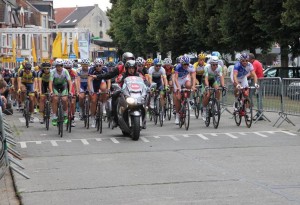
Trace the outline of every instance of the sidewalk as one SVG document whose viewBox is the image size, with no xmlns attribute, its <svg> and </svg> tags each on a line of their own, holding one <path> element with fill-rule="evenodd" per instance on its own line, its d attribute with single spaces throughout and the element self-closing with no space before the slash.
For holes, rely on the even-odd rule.
<svg viewBox="0 0 300 205">
<path fill-rule="evenodd" d="M 7 171 L 3 177 L 0 181 L 0 205 L 20 205 L 20 203 L 17 197 L 15 192 L 12 178 L 11 174 L 9 170 L 7 170 Z"/>
</svg>

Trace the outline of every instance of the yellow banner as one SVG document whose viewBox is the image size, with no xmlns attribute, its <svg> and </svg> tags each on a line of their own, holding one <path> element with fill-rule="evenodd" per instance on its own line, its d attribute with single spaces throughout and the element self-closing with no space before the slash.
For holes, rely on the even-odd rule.
<svg viewBox="0 0 300 205">
<path fill-rule="evenodd" d="M 68 49 L 67 43 L 67 39 L 65 36 L 64 47 L 63 56 L 69 56 L 68 55 L 68 50 L 67 47 Z M 63 57 L 63 58 L 64 58 L 65 57 Z M 69 57 L 67 57 L 67 58 L 68 58 Z"/>
<path fill-rule="evenodd" d="M 36 50 L 35 47 L 34 38 L 32 35 L 32 52 L 33 62 L 37 62 Z"/>
<path fill-rule="evenodd" d="M 79 53 L 78 42 L 77 35 L 74 40 L 74 54 L 75 54 L 78 59 L 79 57 Z"/>
<path fill-rule="evenodd" d="M 12 44 L 12 48 L 13 60 L 15 63 L 16 59 L 16 41 L 17 40 L 13 39 Z"/>
<path fill-rule="evenodd" d="M 52 47 L 53 45 L 52 50 L 52 58 L 61 58 L 62 54 L 62 47 L 61 43 L 62 39 L 62 33 L 60 32 L 58 32 L 56 37 L 54 41 Z"/>
<path fill-rule="evenodd" d="M 7 63 L 14 62 L 13 59 L 13 57 L 11 56 L 6 56 L 8 57 L 4 57 L 0 58 L 0 61 L 3 63 Z"/>
</svg>

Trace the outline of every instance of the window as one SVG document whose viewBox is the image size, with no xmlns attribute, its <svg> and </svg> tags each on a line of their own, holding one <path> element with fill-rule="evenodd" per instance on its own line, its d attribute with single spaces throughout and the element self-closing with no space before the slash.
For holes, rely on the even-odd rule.
<svg viewBox="0 0 300 205">
<path fill-rule="evenodd" d="M 26 38 L 25 34 L 22 34 L 22 49 L 26 49 Z"/>
<path fill-rule="evenodd" d="M 1 38 L 2 42 L 2 47 L 6 47 L 7 38 L 6 34 L 2 34 L 2 40 Z"/>
<path fill-rule="evenodd" d="M 8 38 L 7 46 L 10 47 L 12 47 L 12 34 L 8 34 L 7 38 Z"/>
<path fill-rule="evenodd" d="M 103 32 L 101 30 L 100 33 L 99 37 L 102 39 L 103 37 Z"/>
<path fill-rule="evenodd" d="M 47 51 L 48 49 L 48 42 L 47 37 L 43 37 L 43 45 L 42 49 L 43 51 Z"/>
<path fill-rule="evenodd" d="M 48 27 L 47 24 L 47 16 L 44 16 L 43 14 L 42 19 L 42 26 L 43 28 L 47 28 Z"/>
<path fill-rule="evenodd" d="M 102 20 L 99 21 L 99 26 L 102 27 Z"/>
</svg>

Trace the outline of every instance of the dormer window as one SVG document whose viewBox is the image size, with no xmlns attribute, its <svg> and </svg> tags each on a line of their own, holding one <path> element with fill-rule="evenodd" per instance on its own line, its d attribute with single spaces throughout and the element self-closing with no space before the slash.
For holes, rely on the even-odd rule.
<svg viewBox="0 0 300 205">
<path fill-rule="evenodd" d="M 76 19 L 72 21 L 74 22 L 73 23 L 77 22 L 77 19 Z"/>
<path fill-rule="evenodd" d="M 64 23 L 69 23 L 70 21 L 71 20 L 68 20 Z"/>
</svg>

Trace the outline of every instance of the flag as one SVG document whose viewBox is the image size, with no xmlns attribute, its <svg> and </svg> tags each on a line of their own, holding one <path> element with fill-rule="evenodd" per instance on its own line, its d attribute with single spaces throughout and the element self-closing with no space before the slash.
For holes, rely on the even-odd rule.
<svg viewBox="0 0 300 205">
<path fill-rule="evenodd" d="M 13 62 L 16 62 L 16 41 L 17 40 L 13 39 L 12 44 L 12 50 L 13 58 Z"/>
<path fill-rule="evenodd" d="M 67 42 L 67 38 L 65 37 L 64 45 L 64 49 L 63 54 L 62 56 L 68 56 L 68 51 L 67 47 L 68 49 Z M 67 58 L 68 58 L 69 57 L 67 57 Z"/>
<path fill-rule="evenodd" d="M 36 49 L 35 48 L 34 38 L 32 35 L 32 52 L 33 62 L 36 62 L 37 63 Z"/>
<path fill-rule="evenodd" d="M 62 54 L 62 47 L 61 43 L 62 39 L 62 33 L 60 32 L 58 32 L 56 37 L 52 45 L 52 58 L 61 58 Z"/>
<path fill-rule="evenodd" d="M 78 40 L 77 35 L 74 40 L 74 53 L 76 56 L 76 58 L 79 58 L 79 51 L 78 44 Z"/>
</svg>

